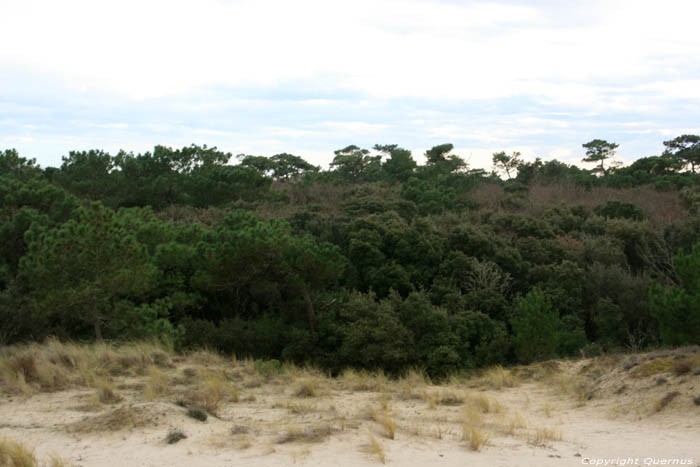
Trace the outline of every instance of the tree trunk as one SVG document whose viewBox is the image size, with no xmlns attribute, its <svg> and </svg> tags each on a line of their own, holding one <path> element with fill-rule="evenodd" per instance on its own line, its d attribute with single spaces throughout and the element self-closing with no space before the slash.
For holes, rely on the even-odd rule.
<svg viewBox="0 0 700 467">
<path fill-rule="evenodd" d="M 307 315 L 311 332 L 314 334 L 316 333 L 316 315 L 315 311 L 310 295 L 306 286 L 303 283 L 300 287 L 302 295 L 306 303 L 307 311 Z"/>
<path fill-rule="evenodd" d="M 101 324 L 99 314 L 98 310 L 97 312 L 97 307 L 93 307 L 93 323 L 95 335 L 95 337 L 98 342 L 102 342 L 103 341 L 101 329 Z"/>
</svg>

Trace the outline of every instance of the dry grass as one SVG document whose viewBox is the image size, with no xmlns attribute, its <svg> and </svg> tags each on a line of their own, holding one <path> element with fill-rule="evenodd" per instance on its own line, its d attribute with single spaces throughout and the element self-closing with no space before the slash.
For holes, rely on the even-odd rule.
<svg viewBox="0 0 700 467">
<path fill-rule="evenodd" d="M 636 377 L 646 377 L 662 373 L 669 372 L 673 369 L 675 362 L 670 356 L 665 358 L 658 358 L 645 362 L 634 368 L 631 372 L 632 375 Z"/>
<path fill-rule="evenodd" d="M 686 357 L 675 361 L 672 370 L 675 376 L 682 376 L 688 374 L 696 367 L 700 367 L 700 355 L 696 355 L 692 357 Z"/>
<path fill-rule="evenodd" d="M 470 406 L 475 408 L 484 414 L 489 413 L 499 413 L 503 411 L 503 407 L 501 403 L 494 399 L 489 398 L 486 394 L 480 393 L 472 393 L 467 396 L 467 404 Z"/>
<path fill-rule="evenodd" d="M 562 439 L 562 435 L 560 431 L 549 428 L 543 427 L 545 428 L 537 428 L 528 435 L 528 444 L 535 446 L 546 446 L 548 441 L 558 441 Z"/>
<path fill-rule="evenodd" d="M 318 412 L 319 408 L 315 405 L 311 404 L 291 403 L 287 403 L 282 406 L 287 409 L 291 413 L 297 415 Z"/>
<path fill-rule="evenodd" d="M 377 439 L 371 434 L 369 436 L 369 441 L 366 447 L 367 452 L 374 454 L 378 457 L 382 464 L 386 463 L 386 455 L 383 448 Z"/>
<path fill-rule="evenodd" d="M 475 427 L 479 427 L 483 425 L 484 421 L 482 414 L 479 410 L 471 406 L 466 406 L 461 414 L 461 424 L 464 426 Z"/>
<path fill-rule="evenodd" d="M 148 379 L 144 389 L 144 395 L 148 400 L 152 401 L 156 399 L 170 394 L 172 388 L 169 380 L 166 374 L 154 365 L 150 365 L 146 371 Z"/>
<path fill-rule="evenodd" d="M 318 378 L 306 377 L 300 379 L 296 381 L 294 389 L 294 394 L 296 397 L 307 398 L 312 398 L 317 397 L 321 394 L 322 390 L 322 382 Z"/>
<path fill-rule="evenodd" d="M 38 343 L 6 347 L 0 350 L 0 388 L 5 392 L 22 395 L 29 397 L 38 392 L 49 392 L 63 390 L 73 387 L 94 387 L 99 380 L 110 376 L 133 375 L 143 375 L 150 366 L 171 367 L 172 349 L 153 343 L 137 343 L 118 346 L 104 343 L 87 345 L 60 342 L 56 339 L 49 339 L 42 344 Z"/>
<path fill-rule="evenodd" d="M 462 428 L 462 440 L 467 442 L 470 450 L 475 451 L 479 451 L 488 444 L 489 440 L 489 436 L 482 427 L 478 426 L 464 424 Z"/>
<path fill-rule="evenodd" d="M 498 390 L 515 387 L 519 385 L 519 380 L 515 377 L 511 371 L 506 369 L 499 365 L 497 365 L 486 370 L 478 380 L 478 382 L 492 389 Z"/>
<path fill-rule="evenodd" d="M 454 391 L 446 390 L 442 390 L 437 393 L 435 397 L 435 401 L 437 405 L 450 406 L 457 406 L 462 405 L 465 401 L 465 395 Z"/>
<path fill-rule="evenodd" d="M 238 388 L 227 380 L 222 372 L 209 371 L 202 373 L 196 389 L 188 393 L 185 398 L 185 404 L 188 405 L 201 407 L 211 414 L 215 415 L 223 402 L 238 402 L 240 399 L 240 394 Z"/>
<path fill-rule="evenodd" d="M 509 416 L 502 416 L 496 426 L 497 426 L 498 431 L 506 435 L 515 435 L 518 430 L 526 428 L 527 424 L 524 417 L 517 411 Z"/>
<path fill-rule="evenodd" d="M 662 398 L 655 402 L 654 409 L 656 412 L 660 412 L 662 410 L 672 401 L 678 396 L 680 395 L 680 392 L 676 391 L 666 393 Z"/>
<path fill-rule="evenodd" d="M 591 378 L 584 377 L 579 375 L 571 375 L 563 372 L 553 374 L 545 383 L 556 392 L 569 396 L 576 400 L 579 405 L 584 405 L 594 397 L 594 390 L 590 382 Z"/>
<path fill-rule="evenodd" d="M 396 423 L 387 410 L 380 410 L 374 409 L 370 411 L 370 418 L 377 423 L 384 429 L 383 434 L 386 438 L 394 440 L 396 433 Z"/>
<path fill-rule="evenodd" d="M 33 450 L 28 448 L 20 443 L 10 439 L 0 439 L 0 466 L 15 467 L 38 467 L 38 462 Z"/>
<path fill-rule="evenodd" d="M 104 404 L 112 404 L 117 403 L 123 400 L 123 398 L 115 389 L 111 382 L 105 379 L 98 379 L 95 383 L 97 393 L 97 397 L 100 402 Z"/>
<path fill-rule="evenodd" d="M 383 392 L 389 385 L 389 379 L 381 372 L 370 372 L 363 370 L 346 369 L 340 375 L 339 380 L 341 387 L 355 391 Z"/>
<path fill-rule="evenodd" d="M 324 440 L 338 430 L 329 423 L 320 423 L 315 425 L 306 427 L 292 426 L 288 427 L 283 435 L 280 436 L 276 441 L 277 444 L 281 444 L 293 442 L 316 443 Z"/>
<path fill-rule="evenodd" d="M 87 433 L 117 431 L 129 428 L 134 428 L 150 426 L 156 423 L 150 410 L 142 406 L 126 407 L 118 408 L 104 414 L 97 415 L 71 424 L 66 427 L 67 431 L 77 433 Z"/>
</svg>

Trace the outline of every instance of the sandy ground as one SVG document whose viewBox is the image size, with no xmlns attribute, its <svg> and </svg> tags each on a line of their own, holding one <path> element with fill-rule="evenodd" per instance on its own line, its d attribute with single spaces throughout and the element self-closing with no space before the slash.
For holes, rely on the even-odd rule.
<svg viewBox="0 0 700 467">
<path fill-rule="evenodd" d="M 557 373 L 544 377 L 522 377 L 517 386 L 500 388 L 471 379 L 438 387 L 415 379 L 364 386 L 351 378 L 333 379 L 306 372 L 264 379 L 247 368 L 221 370 L 239 389 L 234 400 L 225 400 L 204 423 L 187 416 L 188 409 L 175 403 L 195 384 L 180 377 L 186 362 L 167 368 L 168 384 L 156 397 L 144 395 L 150 376 L 118 376 L 111 381 L 123 400 L 110 404 L 98 403 L 94 389 L 83 388 L 37 393 L 29 397 L 10 393 L 0 396 L 0 438 L 11 438 L 34 448 L 39 460 L 56 453 L 75 466 L 361 466 L 385 464 L 416 466 L 571 466 L 622 459 L 617 465 L 700 465 L 700 406 L 692 402 L 700 393 L 700 372 L 677 376 L 670 371 L 641 376 L 633 373 L 641 367 L 623 368 L 632 356 L 603 361 L 556 362 Z M 473 428 L 489 440 L 477 450 L 472 450 L 467 434 Z M 175 429 L 188 436 L 174 444 L 167 444 L 164 438 Z M 299 396 L 299 381 L 306 381 L 317 394 Z M 679 393 L 661 408 L 657 402 L 670 392 Z M 115 413 L 130 415 L 126 423 L 113 421 Z M 392 440 L 386 419 L 396 425 Z M 651 357 L 635 356 L 642 363 Z"/>
</svg>

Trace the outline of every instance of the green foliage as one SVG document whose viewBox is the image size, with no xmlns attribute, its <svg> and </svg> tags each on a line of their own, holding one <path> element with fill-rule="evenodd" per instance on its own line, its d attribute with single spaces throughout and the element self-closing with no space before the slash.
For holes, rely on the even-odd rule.
<svg viewBox="0 0 700 467">
<path fill-rule="evenodd" d="M 689 254 L 685 254 L 682 250 L 674 258 L 674 266 L 679 284 L 664 289 L 660 284 L 654 284 L 650 290 L 652 316 L 658 320 L 662 342 L 667 345 L 675 345 L 696 344 L 700 343 L 700 243 L 697 243 Z"/>
<path fill-rule="evenodd" d="M 607 218 L 619 218 L 640 221 L 644 220 L 646 217 L 643 211 L 633 204 L 616 201 L 609 201 L 602 205 L 596 206 L 594 209 L 594 213 L 599 216 Z"/>
<path fill-rule="evenodd" d="M 550 302 L 545 295 L 536 290 L 532 290 L 520 300 L 516 313 L 510 320 L 513 331 L 513 340 L 516 356 L 521 363 L 529 363 L 536 360 L 551 358 L 556 355 L 556 351 L 559 345 L 558 341 L 559 317 L 557 312 L 553 310 Z"/>
<path fill-rule="evenodd" d="M 521 156 L 521 152 L 514 151 L 511 155 L 507 155 L 504 151 L 494 153 L 492 158 L 494 169 L 505 173 L 508 179 L 512 178 L 512 173 L 517 171 L 518 167 L 522 164 Z"/>
<path fill-rule="evenodd" d="M 610 143 L 604 140 L 596 139 L 582 145 L 586 150 L 586 157 L 582 159 L 585 162 L 589 162 L 598 164 L 593 170 L 594 173 L 599 173 L 603 175 L 608 175 L 611 167 L 616 167 L 616 163 L 612 163 L 606 169 L 605 165 L 605 161 L 614 157 L 618 145 L 615 143 Z"/>
<path fill-rule="evenodd" d="M 617 146 L 598 139 L 584 145 L 597 168 L 590 171 L 556 161 L 521 162 L 519 153 L 494 153 L 495 169 L 505 173 L 506 181 L 482 170 L 470 170 L 448 143 L 427 150 L 427 164 L 418 166 L 409 151 L 396 145 L 375 145 L 372 152 L 354 145 L 338 150 L 330 170 L 320 170 L 294 154 L 283 153 L 270 157 L 241 155 L 239 165 L 230 165 L 231 154 L 195 144 L 178 150 L 157 145 L 151 153 L 110 155 L 100 150 L 70 152 L 60 168 L 41 168 L 12 149 L 0 153 L 0 345 L 52 335 L 68 339 L 112 338 L 121 339 L 163 338 L 183 348 L 207 347 L 260 359 L 316 364 L 335 372 L 351 365 L 399 374 L 408 367 L 422 366 L 433 378 L 476 367 L 619 349 L 697 342 L 697 252 L 672 258 L 671 251 L 688 250 L 700 241 L 697 213 L 700 179 L 694 172 L 695 138 L 684 136 L 668 142 L 665 155 L 645 158 L 613 171 L 609 160 Z"/>
<path fill-rule="evenodd" d="M 691 172 L 695 173 L 696 166 L 700 166 L 700 136 L 696 135 L 691 135 L 685 134 L 663 143 L 666 147 L 664 155 L 673 160 L 682 166 L 690 166 Z"/>
<path fill-rule="evenodd" d="M 29 251 L 20 263 L 20 275 L 32 283 L 41 284 L 41 288 L 35 291 L 35 312 L 39 315 L 55 315 L 64 322 L 83 321 L 92 324 L 95 338 L 102 339 L 102 331 L 105 324 L 112 325 L 119 317 L 119 302 L 128 297 L 140 297 L 152 287 L 155 270 L 149 262 L 145 248 L 134 238 L 133 233 L 124 229 L 115 222 L 114 212 L 98 203 L 94 203 L 88 208 L 79 210 L 77 220 L 71 220 L 54 229 L 43 229 L 35 225 L 28 233 Z"/>
</svg>

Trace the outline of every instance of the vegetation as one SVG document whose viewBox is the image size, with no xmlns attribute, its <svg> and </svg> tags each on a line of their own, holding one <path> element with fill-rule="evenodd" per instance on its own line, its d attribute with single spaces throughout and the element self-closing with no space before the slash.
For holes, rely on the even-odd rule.
<svg viewBox="0 0 700 467">
<path fill-rule="evenodd" d="M 159 146 L 144 154 L 71 151 L 59 168 L 45 168 L 11 150 L 0 152 L 0 346 L 47 339 L 88 341 L 156 339 L 183 350 L 203 348 L 259 359 L 262 378 L 274 378 L 287 362 L 311 364 L 343 377 L 354 387 L 374 387 L 383 383 L 362 370 L 400 376 L 412 368 L 438 379 L 462 371 L 578 354 L 593 355 L 608 350 L 700 343 L 700 177 L 697 173 L 698 136 L 684 135 L 666 142 L 667 151 L 620 168 L 611 160 L 618 145 L 600 139 L 586 143 L 584 160 L 597 164 L 592 171 L 554 161 L 525 162 L 519 153 L 494 153 L 494 172 L 474 170 L 445 143 L 426 151 L 427 164 L 418 166 L 410 151 L 393 144 L 366 149 L 352 145 L 337 151 L 329 170 L 320 170 L 297 156 L 284 153 L 268 158 L 241 154 L 232 166 L 231 155 L 202 145 L 175 149 Z M 0 359 L 0 377 L 17 392 L 30 393 L 37 387 L 65 387 L 69 382 L 58 362 L 32 368 L 29 356 Z M 236 387 L 207 374 L 191 401 L 213 413 L 220 400 L 235 398 Z M 150 377 L 145 391 L 153 397 L 168 391 L 168 381 L 159 374 L 162 364 L 149 357 L 139 368 Z M 498 370 L 486 375 L 487 384 L 502 387 L 517 384 L 508 374 Z M 108 404 L 120 398 L 105 379 L 91 384 Z M 319 388 L 310 380 L 296 389 L 300 396 L 313 397 Z"/>
</svg>

